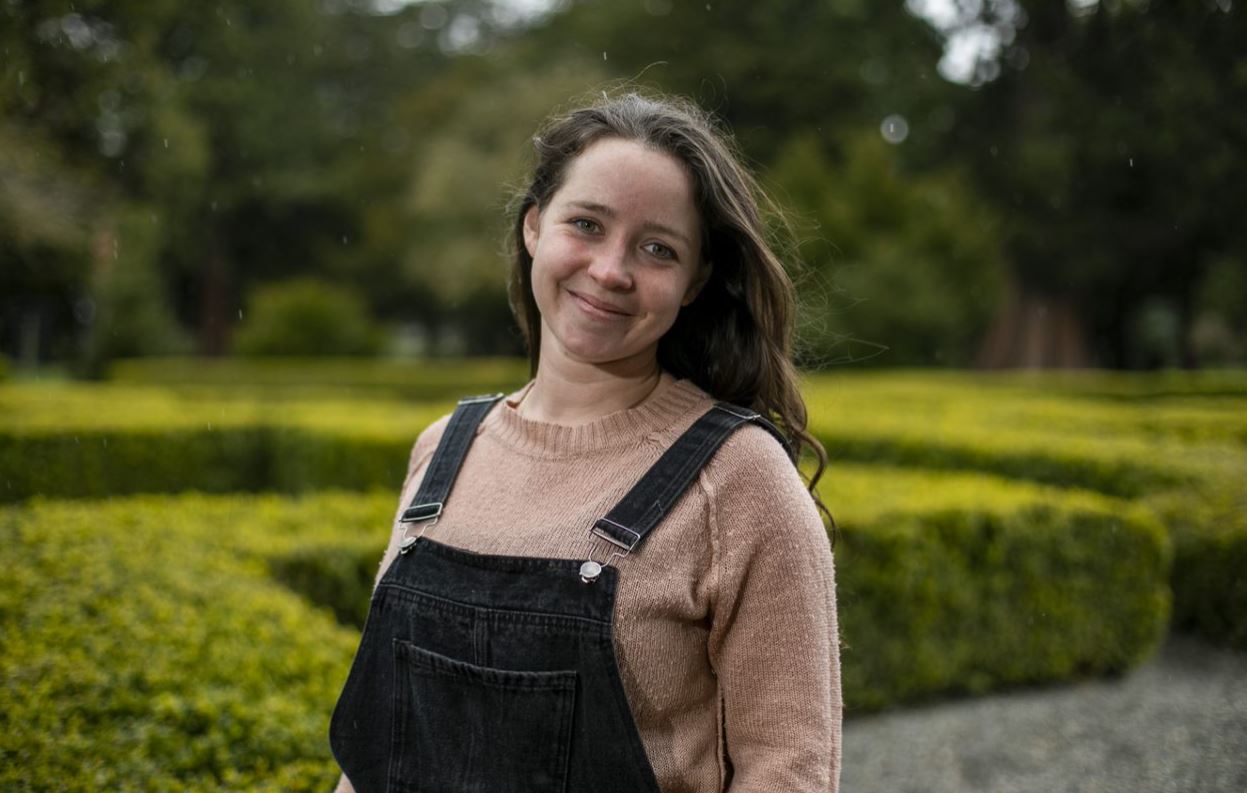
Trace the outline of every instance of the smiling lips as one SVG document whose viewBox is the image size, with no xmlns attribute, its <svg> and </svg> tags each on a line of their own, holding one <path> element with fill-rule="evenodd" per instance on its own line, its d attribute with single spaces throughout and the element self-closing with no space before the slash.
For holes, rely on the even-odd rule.
<svg viewBox="0 0 1247 793">
<path fill-rule="evenodd" d="M 615 306 L 595 299 L 570 290 L 568 291 L 587 312 L 597 316 L 606 316 L 612 318 L 630 316 L 630 314 Z"/>
</svg>

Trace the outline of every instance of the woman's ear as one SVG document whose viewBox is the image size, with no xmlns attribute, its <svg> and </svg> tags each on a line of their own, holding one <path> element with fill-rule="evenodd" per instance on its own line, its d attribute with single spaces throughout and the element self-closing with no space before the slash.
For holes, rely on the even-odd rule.
<svg viewBox="0 0 1247 793">
<path fill-rule="evenodd" d="M 523 234 L 524 244 L 530 258 L 534 258 L 539 234 L 540 215 L 536 205 L 534 203 L 525 213 L 523 224 Z"/>
<path fill-rule="evenodd" d="M 682 307 L 688 305 L 695 300 L 700 291 L 708 281 L 712 271 L 712 266 L 710 262 L 706 261 L 701 264 L 696 275 L 690 284 L 681 303 Z"/>
</svg>

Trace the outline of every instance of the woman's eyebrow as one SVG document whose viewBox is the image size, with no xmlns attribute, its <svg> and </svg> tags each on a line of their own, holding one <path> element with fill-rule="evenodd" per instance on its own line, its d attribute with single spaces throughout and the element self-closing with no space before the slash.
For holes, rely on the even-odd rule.
<svg viewBox="0 0 1247 793">
<path fill-rule="evenodd" d="M 647 220 L 642 223 L 642 229 L 663 233 L 675 237 L 687 246 L 691 246 L 691 242 L 687 236 L 674 228 L 655 221 Z M 617 217 L 617 213 L 610 207 L 599 203 L 587 201 L 571 201 L 568 205 L 600 214 L 608 218 L 613 219 Z"/>
</svg>

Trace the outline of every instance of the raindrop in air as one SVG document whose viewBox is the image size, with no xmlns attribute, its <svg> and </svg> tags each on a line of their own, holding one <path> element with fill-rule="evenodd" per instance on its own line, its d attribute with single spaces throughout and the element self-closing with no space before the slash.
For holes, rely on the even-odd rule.
<svg viewBox="0 0 1247 793">
<path fill-rule="evenodd" d="M 893 114 L 886 117 L 881 124 L 880 129 L 881 134 L 886 141 L 891 144 L 898 144 L 904 141 L 907 137 L 909 132 L 907 120 L 901 114 Z"/>
</svg>

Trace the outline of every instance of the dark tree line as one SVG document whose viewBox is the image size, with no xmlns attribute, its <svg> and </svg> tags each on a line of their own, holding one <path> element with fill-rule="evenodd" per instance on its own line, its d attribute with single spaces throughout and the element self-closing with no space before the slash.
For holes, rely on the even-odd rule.
<svg viewBox="0 0 1247 793">
<path fill-rule="evenodd" d="M 861 361 L 877 364 L 1185 366 L 1242 361 L 1247 354 L 1247 239 L 1238 215 L 1247 139 L 1247 24 L 1230 1 L 1045 3 L 1015 0 L 967 3 L 938 29 L 900 3 L 778 0 L 768 3 L 581 0 L 556 13 L 525 19 L 488 0 L 418 3 L 384 14 L 364 0 L 279 0 L 270 3 L 10 2 L 0 6 L 0 354 L 19 359 L 76 361 L 90 372 L 112 357 L 170 352 L 227 353 L 257 289 L 312 276 L 361 301 L 378 322 L 420 328 L 434 351 L 515 352 L 518 344 L 504 301 L 505 188 L 523 173 L 528 135 L 548 109 L 620 76 L 690 95 L 722 116 L 787 212 L 801 239 L 791 254 L 801 291 L 803 350 L 809 364 Z M 970 85 L 951 83 L 937 72 L 946 37 L 971 28 L 992 29 L 999 46 L 979 62 Z"/>
</svg>

